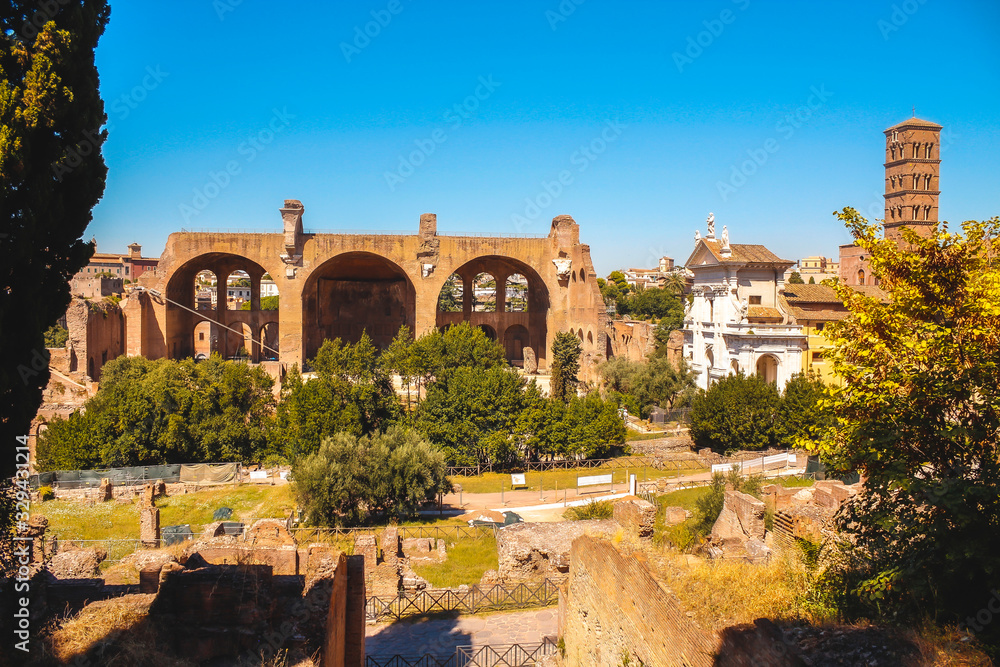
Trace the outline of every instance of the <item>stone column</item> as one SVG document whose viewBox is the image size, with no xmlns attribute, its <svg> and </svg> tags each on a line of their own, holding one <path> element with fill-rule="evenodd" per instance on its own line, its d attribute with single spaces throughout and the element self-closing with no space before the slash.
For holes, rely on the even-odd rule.
<svg viewBox="0 0 1000 667">
<path fill-rule="evenodd" d="M 496 287 L 496 313 L 502 313 L 506 311 L 506 285 L 509 275 L 502 275 L 494 274 L 494 276 Z M 498 330 L 497 334 L 499 339 L 502 333 Z"/>
<path fill-rule="evenodd" d="M 473 292 L 474 286 L 473 284 L 474 276 L 462 275 L 460 274 L 463 286 L 463 318 L 466 322 L 470 320 L 473 308 Z"/>
<path fill-rule="evenodd" d="M 159 509 L 154 506 L 145 506 L 140 509 L 140 539 L 142 548 L 151 548 L 155 549 L 160 547 L 160 524 Z"/>
</svg>

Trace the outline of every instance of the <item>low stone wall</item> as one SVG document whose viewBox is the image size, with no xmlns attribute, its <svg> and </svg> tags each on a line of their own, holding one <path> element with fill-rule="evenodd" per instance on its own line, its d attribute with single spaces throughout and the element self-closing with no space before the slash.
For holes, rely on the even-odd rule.
<svg viewBox="0 0 1000 667">
<path fill-rule="evenodd" d="M 520 581 L 537 580 L 552 576 L 563 577 L 570 569 L 570 551 L 574 540 L 584 534 L 607 537 L 613 536 L 620 528 L 617 522 L 609 520 L 581 520 L 547 523 L 516 523 L 497 531 L 498 563 L 498 576 L 501 581 Z"/>
<path fill-rule="evenodd" d="M 573 541 L 571 552 L 570 578 L 562 591 L 560 603 L 562 637 L 566 646 L 564 663 L 566 667 L 584 667 L 627 664 L 662 665 L 689 665 L 693 667 L 710 667 L 716 643 L 714 633 L 704 631 L 688 618 L 669 591 L 659 584 L 640 557 L 622 555 L 609 541 L 583 536 Z"/>
</svg>

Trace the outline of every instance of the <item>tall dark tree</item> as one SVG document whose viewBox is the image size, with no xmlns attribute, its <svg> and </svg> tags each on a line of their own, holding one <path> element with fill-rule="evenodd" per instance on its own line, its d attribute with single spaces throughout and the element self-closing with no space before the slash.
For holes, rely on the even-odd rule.
<svg viewBox="0 0 1000 667">
<path fill-rule="evenodd" d="M 550 393 L 554 399 L 566 400 L 573 393 L 578 382 L 577 374 L 580 368 L 579 361 L 582 349 L 580 341 L 572 332 L 561 332 L 556 335 L 551 348 L 553 361 L 550 369 L 551 385 Z"/>
<path fill-rule="evenodd" d="M 63 0 L 45 3 L 9 0 L 0 6 L 0 196 L 0 336 L 4 351 L 0 359 L 0 446 L 5 450 L 17 444 L 15 438 L 25 434 L 38 407 L 49 375 L 43 335 L 65 311 L 70 299 L 68 280 L 86 264 L 95 249 L 81 239 L 92 217 L 92 210 L 103 194 L 107 169 L 100 151 L 106 136 L 104 104 L 100 98 L 94 52 L 111 14 L 105 0 Z M 14 455 L 0 455 L 0 471 L 5 477 L 13 472 Z"/>
</svg>

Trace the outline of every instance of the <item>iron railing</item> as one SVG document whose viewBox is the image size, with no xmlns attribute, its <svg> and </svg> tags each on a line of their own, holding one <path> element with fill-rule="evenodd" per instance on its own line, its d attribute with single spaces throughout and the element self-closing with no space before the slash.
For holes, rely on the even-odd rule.
<svg viewBox="0 0 1000 667">
<path fill-rule="evenodd" d="M 516 644 L 469 646 L 461 646 L 456 648 L 456 660 L 455 667 L 522 667 L 536 664 L 540 658 L 553 654 L 558 650 L 556 643 L 547 637 L 542 643 L 534 644 Z"/>
<path fill-rule="evenodd" d="M 407 616 L 427 614 L 433 612 L 457 612 L 473 614 L 484 612 L 549 606 L 558 602 L 558 582 L 553 579 L 546 579 L 539 582 L 524 583 L 512 585 L 499 584 L 486 587 L 475 585 L 463 590 L 457 589 L 430 589 L 411 594 L 402 593 L 395 597 L 369 597 L 366 601 L 366 616 L 372 620 L 387 618 L 400 619 Z"/>
</svg>

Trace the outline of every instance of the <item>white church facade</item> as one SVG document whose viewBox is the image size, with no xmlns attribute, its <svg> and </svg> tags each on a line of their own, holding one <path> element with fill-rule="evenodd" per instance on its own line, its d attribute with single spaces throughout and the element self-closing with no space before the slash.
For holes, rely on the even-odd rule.
<svg viewBox="0 0 1000 667">
<path fill-rule="evenodd" d="M 693 276 L 692 299 L 686 311 L 684 330 L 684 355 L 697 373 L 697 385 L 705 390 L 718 379 L 734 373 L 759 374 L 782 390 L 790 378 L 802 369 L 802 356 L 807 350 L 807 336 L 790 315 L 782 297 L 785 271 L 795 262 L 779 258 L 762 245 L 730 244 L 726 227 L 717 240 L 713 215 L 709 215 L 707 236 L 703 237 L 696 231 L 694 250 L 684 266 Z"/>
</svg>

